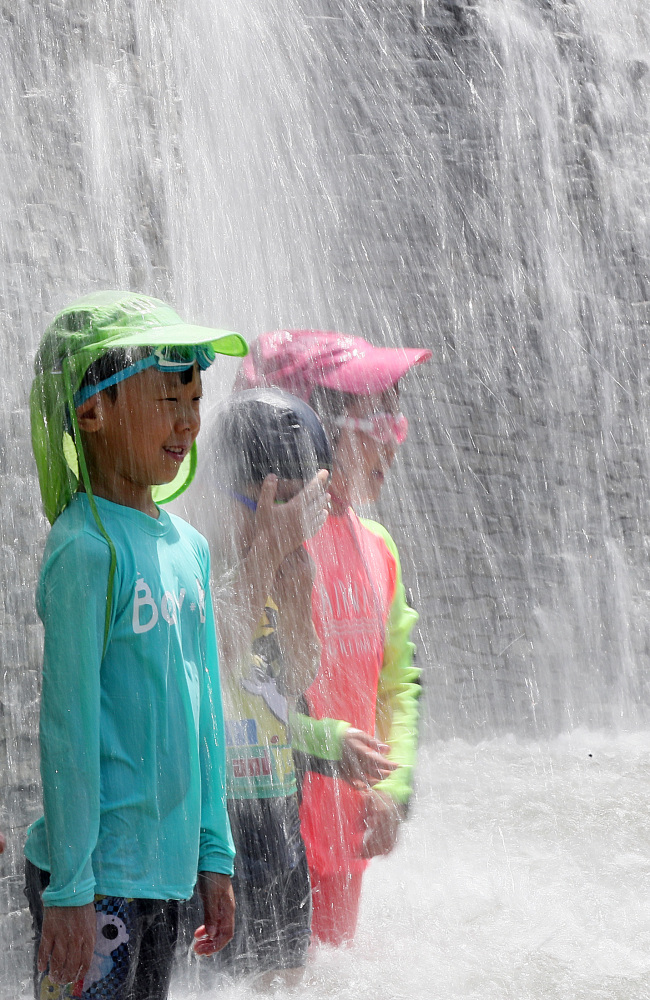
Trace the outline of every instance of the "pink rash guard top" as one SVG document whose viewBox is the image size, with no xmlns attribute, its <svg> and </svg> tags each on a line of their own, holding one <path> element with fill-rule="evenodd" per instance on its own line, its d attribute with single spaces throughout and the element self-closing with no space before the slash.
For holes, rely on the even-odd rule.
<svg viewBox="0 0 650 1000">
<path fill-rule="evenodd" d="M 406 603 L 397 550 L 383 526 L 360 518 L 349 508 L 343 516 L 330 516 L 322 530 L 305 544 L 316 565 L 312 605 L 315 626 L 322 644 L 321 664 L 317 677 L 306 693 L 311 716 L 317 719 L 344 720 L 350 726 L 375 734 L 391 745 L 390 757 L 403 765 L 377 787 L 403 802 L 408 800 L 416 747 L 419 686 L 418 671 L 412 664 L 414 647 L 408 636 L 418 616 Z M 311 869 L 324 875 L 344 871 L 362 871 L 368 862 L 360 857 L 363 840 L 364 796 L 343 781 L 308 771 L 302 788 L 301 827 Z"/>
</svg>

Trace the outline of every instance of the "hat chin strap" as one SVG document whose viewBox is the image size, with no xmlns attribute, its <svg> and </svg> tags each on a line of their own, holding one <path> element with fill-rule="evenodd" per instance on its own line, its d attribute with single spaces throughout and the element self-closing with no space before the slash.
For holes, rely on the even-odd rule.
<svg viewBox="0 0 650 1000">
<path fill-rule="evenodd" d="M 117 561 L 115 547 L 101 520 L 92 489 L 81 439 L 81 434 L 77 418 L 68 360 L 67 358 L 63 360 L 62 369 L 64 386 L 72 428 L 73 436 L 81 478 L 95 522 L 101 534 L 107 543 L 110 551 L 110 562 L 107 586 L 107 594 L 102 657 L 106 652 L 110 630 L 113 601 L 113 587 Z"/>
<path fill-rule="evenodd" d="M 152 486 L 152 498 L 157 505 L 169 503 L 178 497 L 187 489 L 193 480 L 196 472 L 198 462 L 196 441 L 193 441 L 189 454 L 182 463 L 181 468 L 174 479 L 169 483 Z"/>
</svg>

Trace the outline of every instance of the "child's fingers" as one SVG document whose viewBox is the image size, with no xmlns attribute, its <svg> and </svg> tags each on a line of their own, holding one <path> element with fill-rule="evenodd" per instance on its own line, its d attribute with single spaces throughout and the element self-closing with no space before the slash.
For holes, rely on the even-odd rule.
<svg viewBox="0 0 650 1000">
<path fill-rule="evenodd" d="M 198 955 L 207 954 L 207 948 L 209 945 L 209 940 L 205 925 L 201 925 L 194 931 L 194 941 L 192 947 L 194 952 Z"/>
<path fill-rule="evenodd" d="M 302 491 L 301 491 L 304 496 L 311 495 L 324 495 L 327 491 L 326 489 L 329 476 L 328 470 L 319 470 L 304 486 Z"/>
<path fill-rule="evenodd" d="M 367 768 L 365 778 L 366 784 L 372 788 L 375 785 L 379 783 L 389 776 L 399 766 L 389 762 L 390 766 L 388 767 L 378 764 L 376 766 L 376 772 L 373 774 L 370 767 Z"/>
<path fill-rule="evenodd" d="M 369 734 L 351 727 L 345 734 L 343 747 L 342 764 L 346 778 L 356 780 L 362 779 L 365 783 L 371 786 L 382 780 L 399 767 L 397 763 L 389 760 L 385 755 L 389 749 L 388 745 L 379 741 Z"/>
<path fill-rule="evenodd" d="M 307 485 L 302 492 L 303 502 L 303 524 L 306 536 L 310 537 L 317 533 L 324 524 L 329 513 L 329 496 L 325 489 L 327 478 L 326 470 L 321 471 Z"/>
<path fill-rule="evenodd" d="M 361 857 L 369 858 L 390 853 L 396 844 L 400 825 L 402 820 L 400 809 L 394 801 L 384 794 L 377 792 L 370 792 L 366 794 L 364 825 L 365 829 Z"/>
<path fill-rule="evenodd" d="M 75 982 L 84 977 L 90 966 L 94 949 L 96 920 L 95 908 L 91 903 L 84 906 L 67 908 L 53 907 L 45 909 L 40 946 L 37 958 L 37 967 L 39 972 L 45 972 L 49 968 L 49 976 L 52 981 L 61 985 Z"/>
<path fill-rule="evenodd" d="M 79 970 L 76 978 L 84 979 L 89 969 L 92 962 L 95 946 L 95 942 L 93 938 L 87 936 L 82 939 Z"/>
<path fill-rule="evenodd" d="M 400 765 L 390 760 L 382 754 L 375 751 L 369 750 L 358 755 L 360 760 L 366 762 L 366 767 L 369 772 L 373 768 L 383 771 L 390 772 L 397 769 Z"/>
<path fill-rule="evenodd" d="M 323 503 L 327 501 L 328 495 L 326 489 L 327 479 L 328 475 L 326 470 L 321 470 L 307 483 L 297 497 L 302 497 L 304 501 Z"/>
<path fill-rule="evenodd" d="M 193 950 L 195 954 L 208 956 L 216 953 L 224 947 L 232 937 L 232 930 L 228 928 L 223 928 L 211 927 L 208 929 L 203 925 L 194 932 L 195 940 L 193 944 Z"/>
<path fill-rule="evenodd" d="M 384 756 L 390 749 L 389 745 L 378 740 L 373 736 L 363 731 L 350 727 L 345 734 L 345 741 L 347 746 L 352 750 L 361 754 L 369 752 L 373 752 Z"/>
<path fill-rule="evenodd" d="M 324 491 L 322 483 L 316 475 L 294 498 L 277 510 L 277 526 L 279 531 L 284 533 L 286 543 L 289 549 L 297 548 L 302 542 L 316 534 L 324 524 L 328 513 L 328 496 Z"/>
<path fill-rule="evenodd" d="M 264 479 L 257 502 L 256 521 L 264 523 L 271 516 L 277 491 L 278 480 L 275 475 L 271 474 Z"/>
<path fill-rule="evenodd" d="M 77 980 L 79 968 L 79 960 L 78 943 L 71 939 L 65 940 L 55 939 L 49 958 L 49 979 L 62 986 Z"/>
<path fill-rule="evenodd" d="M 368 747 L 381 752 L 387 752 L 389 749 L 389 745 L 378 740 L 378 739 L 367 732 L 351 727 L 345 732 L 346 741 L 368 746 Z"/>
<path fill-rule="evenodd" d="M 212 940 L 213 949 L 213 953 L 220 951 L 228 944 L 232 937 L 232 931 L 224 929 L 220 929 Z"/>
<path fill-rule="evenodd" d="M 209 955 L 221 950 L 234 935 L 235 901 L 230 876 L 221 873 L 199 872 L 199 891 L 203 902 L 204 914 L 204 924 L 195 931 L 194 952 L 199 955 Z"/>
<path fill-rule="evenodd" d="M 193 951 L 198 955 L 212 954 L 212 940 L 214 929 L 208 928 L 204 924 L 197 928 L 194 933 Z"/>
</svg>

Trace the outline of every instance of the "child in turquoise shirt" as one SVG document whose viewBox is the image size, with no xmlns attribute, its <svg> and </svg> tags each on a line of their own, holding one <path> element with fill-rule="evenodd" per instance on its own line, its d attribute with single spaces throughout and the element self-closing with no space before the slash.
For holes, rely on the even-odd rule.
<svg viewBox="0 0 650 1000">
<path fill-rule="evenodd" d="M 217 653 L 209 585 L 208 543 L 188 524 L 157 506 L 182 490 L 194 472 L 202 373 L 219 353 L 243 356 L 247 349 L 240 336 L 188 325 L 160 301 L 131 293 L 103 292 L 78 300 L 56 317 L 40 343 L 31 397 L 32 435 L 45 511 L 53 526 L 45 550 L 36 603 L 45 629 L 40 735 L 44 814 L 29 830 L 27 840 L 27 893 L 37 935 L 36 996 L 110 997 L 114 1000 L 163 1000 L 167 993 L 177 929 L 177 901 L 189 897 L 197 880 L 204 907 L 203 937 L 207 950 L 218 951 L 232 936 L 234 904 L 230 882 L 234 851 L 225 804 L 225 755 Z"/>
</svg>

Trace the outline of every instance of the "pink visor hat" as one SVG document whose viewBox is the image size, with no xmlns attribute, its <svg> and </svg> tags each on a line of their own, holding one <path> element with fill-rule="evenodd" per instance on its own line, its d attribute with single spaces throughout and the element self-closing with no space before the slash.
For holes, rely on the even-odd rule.
<svg viewBox="0 0 650 1000">
<path fill-rule="evenodd" d="M 384 392 L 392 387 L 409 369 L 431 358 L 432 353 L 429 349 L 375 347 L 362 338 L 349 336 L 334 332 L 309 330 L 282 330 L 261 334 L 249 347 L 249 354 L 243 360 L 234 384 L 235 391 L 266 386 L 275 386 L 291 392 L 308 402 L 313 388 L 317 386 L 362 396 Z"/>
</svg>

